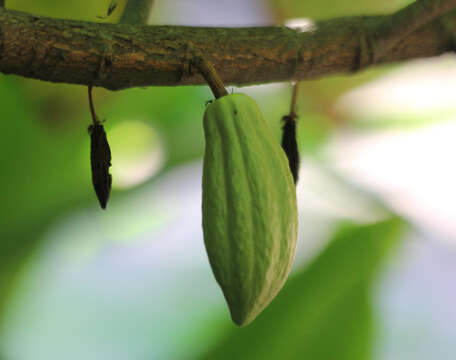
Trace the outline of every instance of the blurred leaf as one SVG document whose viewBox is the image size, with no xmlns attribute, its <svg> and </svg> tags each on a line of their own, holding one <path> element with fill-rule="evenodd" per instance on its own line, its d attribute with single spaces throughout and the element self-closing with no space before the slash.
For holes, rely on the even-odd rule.
<svg viewBox="0 0 456 360">
<path fill-rule="evenodd" d="M 85 201 L 97 202 L 90 181 L 88 124 L 90 120 L 85 90 L 78 95 L 80 89 L 76 87 L 68 88 L 64 96 L 61 90 L 66 87 L 32 81 L 25 82 L 15 77 L 1 77 L 0 82 L 0 95 L 3 99 L 0 129 L 4 136 L 0 145 L 0 163 L 3 167 L 0 182 L 3 197 L 0 208 L 0 310 L 21 267 L 33 252 L 51 222 L 68 209 Z M 204 108 L 205 92 L 191 88 L 161 89 L 154 88 L 146 90 L 138 89 L 122 92 L 121 101 L 105 103 L 100 102 L 98 113 L 103 119 L 108 114 L 107 131 L 116 120 L 150 120 L 162 131 L 168 152 L 168 166 L 201 156 L 204 145 L 201 121 Z M 74 100 L 80 108 L 79 114 L 75 115 L 73 110 L 64 111 L 54 106 L 43 112 L 43 104 L 54 97 L 54 93 L 60 93 L 62 99 L 70 103 Z M 61 127 L 68 116 L 72 117 L 73 123 Z M 35 92 L 39 92 L 36 97 L 31 97 Z"/>
<path fill-rule="evenodd" d="M 4 101 L 2 103 L 2 119 L 0 126 L 3 136 L 0 145 L 0 163 L 2 167 L 2 175 L 0 179 L 0 188 L 2 192 L 0 211 L 0 309 L 8 294 L 8 290 L 14 280 L 14 276 L 31 253 L 51 220 L 77 201 L 89 197 L 90 173 L 83 170 L 79 160 L 82 138 L 88 137 L 85 130 L 83 135 L 69 133 L 57 138 L 52 136 L 42 127 L 38 118 L 24 98 L 23 88 L 17 78 L 12 77 L 6 78 L 2 77 L 0 83 L 0 95 Z M 89 158 L 87 153 L 87 163 Z"/>
<path fill-rule="evenodd" d="M 337 0 L 312 0 L 308 1 L 294 0 L 268 0 L 272 8 L 281 20 L 290 18 L 307 17 L 314 19 L 326 19 L 334 17 L 338 17 L 354 15 L 366 15 L 392 12 L 397 10 L 411 2 L 410 0 L 391 0 L 387 1 L 381 0 L 373 0 L 367 2 L 363 0 L 354 0 L 349 2 Z"/>
<path fill-rule="evenodd" d="M 160 133 L 166 148 L 166 168 L 201 157 L 204 151 L 204 140 L 202 124 L 202 120 L 205 109 L 205 101 L 213 98 L 205 87 L 151 87 L 146 89 L 140 88 L 129 89 L 117 94 L 110 94 L 110 96 L 118 99 L 108 101 L 96 111 L 108 118 L 110 123 L 125 121 L 138 120 L 150 122 Z"/>
<path fill-rule="evenodd" d="M 362 360 L 370 358 L 373 324 L 370 297 L 370 293 L 375 276 L 386 255 L 392 246 L 398 242 L 403 228 L 403 222 L 396 217 L 388 220 L 367 226 L 347 225 L 342 226 L 328 246 L 308 268 L 295 275 L 271 304 L 252 324 L 244 328 L 236 328 L 204 358 L 221 360 L 226 359 L 313 359 Z"/>
<path fill-rule="evenodd" d="M 96 17 L 98 16 L 106 14 L 106 10 L 109 5 L 110 0 L 87 0 L 71 1 L 49 0 L 7 0 L 6 5 L 8 9 L 13 9 L 46 16 L 61 18 L 96 21 L 101 21 Z"/>
</svg>

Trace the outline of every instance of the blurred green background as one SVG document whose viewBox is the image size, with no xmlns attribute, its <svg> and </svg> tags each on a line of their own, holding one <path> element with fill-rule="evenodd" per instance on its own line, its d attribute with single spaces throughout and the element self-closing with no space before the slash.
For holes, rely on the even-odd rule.
<svg viewBox="0 0 456 360">
<path fill-rule="evenodd" d="M 455 57 L 447 56 L 372 69 L 353 76 L 340 76 L 302 83 L 298 102 L 301 173 L 297 189 L 300 226 L 296 262 L 290 279 L 275 300 L 251 325 L 239 329 L 232 324 L 220 290 L 214 281 L 204 250 L 201 225 L 201 164 L 205 143 L 201 123 L 206 101 L 213 97 L 206 87 L 138 88 L 117 92 L 94 89 L 94 99 L 98 116 L 104 120 L 112 152 L 113 190 L 107 212 L 99 209 L 90 179 L 88 126 L 90 121 L 86 87 L 42 82 L 0 74 L 1 121 L 0 162 L 0 360 L 107 359 L 171 359 L 338 359 L 454 359 L 456 275 L 456 204 L 454 154 L 456 150 Z M 400 8 L 410 1 L 259 0 L 251 1 L 155 1 L 150 24 L 166 24 L 240 26 L 283 23 L 298 17 L 303 21 L 360 14 L 388 13 Z M 6 0 L 8 8 L 57 17 L 100 21 L 111 1 Z M 288 112 L 292 88 L 289 83 L 229 89 L 253 96 L 280 140 L 280 118 Z"/>
</svg>

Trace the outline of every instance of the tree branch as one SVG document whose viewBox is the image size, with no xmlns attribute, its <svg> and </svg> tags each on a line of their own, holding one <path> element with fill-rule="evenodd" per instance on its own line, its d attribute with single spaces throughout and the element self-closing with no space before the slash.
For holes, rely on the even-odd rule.
<svg viewBox="0 0 456 360">
<path fill-rule="evenodd" d="M 214 66 L 225 85 L 234 84 L 241 85 L 317 78 L 337 73 L 350 73 L 370 66 L 418 58 L 435 56 L 454 49 L 455 27 L 447 25 L 456 23 L 456 13 L 452 13 L 422 27 L 415 25 L 423 23 L 422 19 L 407 29 L 421 28 L 399 39 L 394 36 L 389 51 L 380 57 L 375 56 L 390 43 L 386 24 L 393 23 L 393 27 L 400 29 L 396 19 L 409 19 L 401 12 L 388 16 L 351 17 L 328 20 L 316 23 L 314 31 L 304 32 L 284 27 L 229 28 L 209 28 L 174 26 L 136 26 L 121 24 L 95 23 L 48 18 L 0 8 L 0 72 L 54 82 L 99 86 L 113 90 L 139 86 L 168 86 L 202 84 L 206 81 L 191 65 L 192 57 L 191 48 L 204 55 L 205 59 Z M 413 12 L 409 12 L 409 16 L 418 16 Z M 444 0 L 434 0 L 440 4 Z"/>
<path fill-rule="evenodd" d="M 383 22 L 376 36 L 379 40 L 377 42 L 377 49 L 375 54 L 376 61 L 382 57 L 400 41 L 418 29 L 442 15 L 449 12 L 456 7 L 456 0 L 418 0 L 408 6 L 392 15 Z"/>
</svg>

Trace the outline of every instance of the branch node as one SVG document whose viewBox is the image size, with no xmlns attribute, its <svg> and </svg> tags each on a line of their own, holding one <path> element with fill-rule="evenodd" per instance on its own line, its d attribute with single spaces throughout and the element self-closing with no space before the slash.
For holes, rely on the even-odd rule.
<svg viewBox="0 0 456 360">
<path fill-rule="evenodd" d="M 354 64 L 352 70 L 353 72 L 357 72 L 374 63 L 375 55 L 375 48 L 374 43 L 372 38 L 365 27 L 361 26 L 359 30 L 359 45 L 357 55 L 356 53 Z"/>
<path fill-rule="evenodd" d="M 302 59 L 302 56 L 300 51 L 301 47 L 299 36 L 300 32 L 298 29 L 293 29 L 294 31 L 296 46 L 296 54 L 293 72 L 292 78 L 295 80 L 296 78 L 296 73 L 297 75 L 299 65 Z"/>
<path fill-rule="evenodd" d="M 102 50 L 99 56 L 98 66 L 97 66 L 95 75 L 94 79 L 101 80 L 106 79 L 113 62 L 113 52 L 111 43 L 112 37 L 108 35 L 103 33 L 101 36 L 104 40 L 101 48 Z"/>
</svg>

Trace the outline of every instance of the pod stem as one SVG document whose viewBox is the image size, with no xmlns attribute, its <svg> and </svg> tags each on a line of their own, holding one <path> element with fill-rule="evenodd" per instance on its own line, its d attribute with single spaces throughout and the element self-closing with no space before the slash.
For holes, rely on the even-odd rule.
<svg viewBox="0 0 456 360">
<path fill-rule="evenodd" d="M 95 112 L 93 101 L 92 92 L 92 85 L 89 85 L 88 88 L 88 93 L 90 110 L 92 118 L 93 123 L 94 125 L 98 123 L 99 123 L 98 117 L 97 116 Z"/>
<path fill-rule="evenodd" d="M 225 88 L 225 87 L 221 78 L 218 74 L 213 65 L 206 59 L 201 55 L 197 55 L 192 58 L 191 64 L 197 68 L 200 74 L 204 77 L 215 97 L 215 98 L 219 98 L 229 94 Z"/>
<path fill-rule="evenodd" d="M 297 103 L 297 99 L 299 91 L 299 87 L 300 83 L 298 80 L 297 82 L 295 82 L 293 86 L 293 90 L 291 102 L 290 109 L 289 117 L 293 119 L 294 121 L 297 117 L 296 113 Z"/>
</svg>

